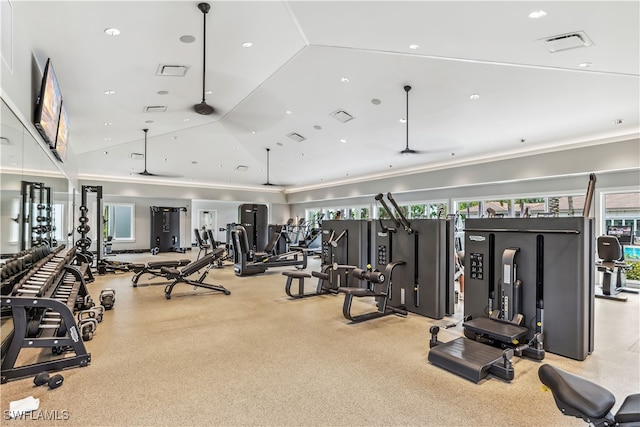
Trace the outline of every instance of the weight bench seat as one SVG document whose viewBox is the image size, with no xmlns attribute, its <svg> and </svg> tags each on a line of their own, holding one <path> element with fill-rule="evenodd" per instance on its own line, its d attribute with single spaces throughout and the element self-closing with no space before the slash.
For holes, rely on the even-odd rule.
<svg viewBox="0 0 640 427">
<path fill-rule="evenodd" d="M 281 274 L 287 277 L 285 288 L 285 292 L 289 297 L 294 298 L 302 298 L 302 297 L 311 295 L 313 294 L 305 295 L 304 292 L 304 279 L 313 277 L 311 275 L 302 271 L 285 271 Z M 291 294 L 291 288 L 293 279 L 298 279 L 298 294 Z"/>
<path fill-rule="evenodd" d="M 147 273 L 157 277 L 166 277 L 162 270 L 164 267 L 173 268 L 185 266 L 191 263 L 191 259 L 182 259 L 178 260 L 151 261 L 145 264 L 141 263 L 130 264 L 128 269 L 136 272 L 132 279 L 133 286 L 136 287 L 139 279 L 142 275 L 147 274 Z"/>
<path fill-rule="evenodd" d="M 480 318 L 475 318 L 463 323 L 464 328 L 474 333 L 484 335 L 502 342 L 511 343 L 518 340 L 526 335 L 529 331 L 528 329 L 514 324 L 491 319 L 486 317 L 482 317 Z"/>
<path fill-rule="evenodd" d="M 217 248 L 208 254 L 197 260 L 188 264 L 180 270 L 170 267 L 162 267 L 161 272 L 174 282 L 165 287 L 165 295 L 166 299 L 170 299 L 173 288 L 179 283 L 185 283 L 194 286 L 216 291 L 222 292 L 226 295 L 230 295 L 230 291 L 220 285 L 214 285 L 203 283 L 204 280 L 216 261 L 222 256 L 225 250 L 224 248 Z M 204 273 L 196 280 L 188 279 L 189 276 L 204 268 Z"/>
<path fill-rule="evenodd" d="M 350 287 L 340 287 L 336 290 L 340 293 L 343 293 L 357 297 L 386 297 L 386 293 L 375 292 L 370 290 L 366 288 Z"/>
<path fill-rule="evenodd" d="M 492 366 L 503 359 L 503 350 L 493 347 L 462 337 L 452 341 L 440 344 L 430 349 L 428 355 L 428 360 L 433 364 L 476 383 L 488 375 Z"/>
</svg>

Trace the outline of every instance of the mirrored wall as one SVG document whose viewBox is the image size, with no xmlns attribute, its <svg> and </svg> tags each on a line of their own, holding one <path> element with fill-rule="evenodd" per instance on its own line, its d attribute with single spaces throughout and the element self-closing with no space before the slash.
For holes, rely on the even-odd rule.
<svg viewBox="0 0 640 427">
<path fill-rule="evenodd" d="M 0 110 L 0 258 L 8 258 L 24 249 L 27 249 L 44 241 L 53 246 L 73 242 L 73 191 L 68 179 L 41 145 L 22 123 L 3 99 Z"/>
</svg>

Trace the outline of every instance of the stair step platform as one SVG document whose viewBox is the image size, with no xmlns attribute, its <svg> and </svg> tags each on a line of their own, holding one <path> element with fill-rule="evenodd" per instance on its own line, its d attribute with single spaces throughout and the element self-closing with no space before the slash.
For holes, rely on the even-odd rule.
<svg viewBox="0 0 640 427">
<path fill-rule="evenodd" d="M 491 368 L 494 364 L 502 360 L 503 350 L 462 337 L 452 341 L 440 344 L 430 349 L 428 359 L 430 363 L 467 379 L 476 383 L 488 375 Z"/>
<path fill-rule="evenodd" d="M 489 318 L 484 317 L 480 318 L 475 318 L 463 323 L 464 328 L 474 333 L 483 335 L 501 342 L 510 343 L 514 343 L 518 341 L 529 333 L 529 329 L 510 323 L 497 320 L 493 320 Z"/>
</svg>

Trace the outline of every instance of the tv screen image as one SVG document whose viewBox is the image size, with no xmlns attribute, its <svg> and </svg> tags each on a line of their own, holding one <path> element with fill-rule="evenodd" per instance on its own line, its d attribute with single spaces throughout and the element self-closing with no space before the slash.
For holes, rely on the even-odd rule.
<svg viewBox="0 0 640 427">
<path fill-rule="evenodd" d="M 55 147 L 61 103 L 61 94 L 50 57 L 46 64 L 43 76 L 40 93 L 34 117 L 34 123 L 45 141 L 51 148 Z"/>
<path fill-rule="evenodd" d="M 59 119 L 59 123 L 57 131 L 57 135 L 55 143 L 55 147 L 53 150 L 54 155 L 62 162 L 64 162 L 66 158 L 67 149 L 68 145 L 69 127 L 69 119 L 64 102 L 61 105 Z"/>
</svg>

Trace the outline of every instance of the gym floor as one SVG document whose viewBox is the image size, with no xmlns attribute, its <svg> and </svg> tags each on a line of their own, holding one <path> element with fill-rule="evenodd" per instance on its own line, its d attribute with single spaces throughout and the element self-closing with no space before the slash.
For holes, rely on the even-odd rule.
<svg viewBox="0 0 640 427">
<path fill-rule="evenodd" d="M 211 270 L 205 282 L 224 286 L 232 292 L 228 295 L 180 284 L 175 287 L 171 300 L 165 300 L 163 279 L 143 275 L 137 288 L 131 286 L 132 273 L 99 275 L 88 287 L 95 300 L 104 287 L 116 289 L 115 307 L 106 313 L 92 340 L 85 343 L 93 359 L 88 367 L 63 370 L 64 384 L 55 390 L 34 386 L 31 378 L 1 384 L 3 425 L 128 426 L 220 426 L 253 425 L 286 426 L 345 425 L 556 426 L 585 426 L 582 420 L 561 415 L 550 392 L 544 390 L 536 374 L 541 362 L 514 358 L 515 378 L 510 384 L 491 376 L 477 385 L 427 363 L 429 326 L 460 319 L 461 313 L 451 319 L 435 320 L 411 314 L 406 318 L 391 316 L 351 325 L 342 315 L 343 296 L 322 296 L 290 301 L 284 293 L 285 277 L 280 273 L 292 267 L 275 268 L 254 277 L 235 277 L 232 266 Z M 547 353 L 544 362 L 586 377 L 610 390 L 616 397 L 615 412 L 626 395 L 640 391 L 640 295 L 628 294 L 628 302 L 595 299 L 595 352 L 582 362 Z M 6 421 L 10 402 L 30 396 L 40 399 L 40 409 L 27 418 Z M 118 261 L 144 261 L 184 258 L 185 254 L 163 254 L 114 255 Z M 461 326 L 441 331 L 439 338 L 446 342 L 463 334 Z M 374 309 L 372 302 L 354 301 L 354 313 Z M 319 270 L 319 259 L 310 259 L 308 271 Z M 315 287 L 315 279 L 307 279 L 307 289 Z M 462 301 L 455 309 L 462 313 Z M 195 258 L 196 250 L 185 256 Z M 26 354 L 24 360 L 38 355 Z"/>
</svg>

